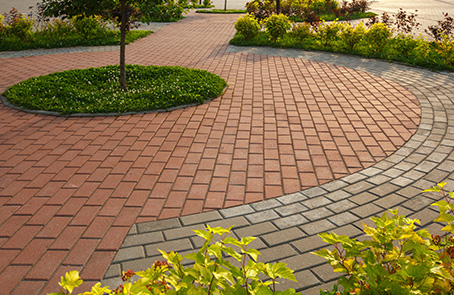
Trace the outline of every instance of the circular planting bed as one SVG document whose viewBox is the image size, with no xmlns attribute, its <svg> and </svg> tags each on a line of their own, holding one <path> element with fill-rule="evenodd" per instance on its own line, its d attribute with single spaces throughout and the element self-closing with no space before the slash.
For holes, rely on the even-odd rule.
<svg viewBox="0 0 454 295">
<path fill-rule="evenodd" d="M 206 71 L 179 67 L 126 65 L 127 91 L 121 90 L 119 79 L 120 73 L 119 66 L 110 66 L 60 72 L 29 79 L 10 87 L 3 95 L 11 105 L 22 109 L 38 111 L 46 111 L 64 115 L 88 113 L 112 113 L 116 114 L 157 110 L 166 110 L 181 106 L 200 104 L 208 100 L 220 96 L 227 85 L 223 79 L 216 75 Z"/>
</svg>

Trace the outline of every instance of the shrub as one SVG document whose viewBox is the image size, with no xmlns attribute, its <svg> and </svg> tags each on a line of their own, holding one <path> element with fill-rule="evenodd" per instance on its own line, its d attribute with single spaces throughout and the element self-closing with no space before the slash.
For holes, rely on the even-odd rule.
<svg viewBox="0 0 454 295">
<path fill-rule="evenodd" d="M 277 40 L 283 37 L 291 28 L 291 22 L 286 15 L 280 14 L 278 15 L 273 15 L 264 20 L 263 24 L 265 28 L 265 30 L 269 36 L 270 40 L 274 42 L 277 42 Z"/>
<path fill-rule="evenodd" d="M 187 5 L 180 5 L 183 2 L 171 0 L 156 0 L 153 8 L 146 12 L 144 22 L 165 22 L 176 21 L 182 18 L 185 11 L 184 7 Z M 189 2 L 186 0 L 186 4 Z M 197 5 L 197 0 L 196 3 Z"/>
<path fill-rule="evenodd" d="M 350 51 L 355 50 L 358 45 L 361 41 L 363 37 L 366 30 L 366 29 L 363 23 L 362 22 L 360 23 L 354 27 L 350 24 L 343 26 L 339 33 L 340 39 L 341 39 L 343 43 L 345 48 Z"/>
<path fill-rule="evenodd" d="M 405 59 L 405 57 L 411 55 L 411 54 L 418 44 L 418 40 L 413 38 L 411 35 L 399 34 L 397 36 L 389 40 L 389 41 L 383 52 L 387 59 L 393 60 L 394 59 L 396 60 Z"/>
<path fill-rule="evenodd" d="M 318 36 L 323 47 L 326 48 L 329 46 L 334 46 L 337 41 L 340 40 L 340 33 L 343 29 L 345 25 L 341 23 L 335 21 L 328 23 L 324 23 L 318 27 Z"/>
<path fill-rule="evenodd" d="M 301 41 L 313 35 L 311 28 L 311 25 L 308 23 L 303 23 L 301 24 L 297 24 L 292 27 L 291 36 L 296 39 L 296 40 Z"/>
<path fill-rule="evenodd" d="M 203 0 L 203 6 L 208 7 L 212 4 L 211 0 Z"/>
<path fill-rule="evenodd" d="M 343 16 L 347 14 L 349 15 L 345 19 L 363 17 L 357 14 L 367 11 L 369 5 L 368 0 L 354 0 L 351 2 L 345 2 L 341 8 L 336 0 L 281 0 L 280 13 L 285 14 L 293 20 L 296 21 L 304 21 L 314 23 L 319 22 L 321 17 L 325 18 L 333 19 L 337 16 Z M 257 19 L 262 20 L 276 13 L 276 4 L 275 0 L 252 0 L 246 4 L 246 9 L 248 13 L 252 13 Z"/>
<path fill-rule="evenodd" d="M 13 7 L 9 13 L 5 13 L 2 19 L 6 22 L 6 26 L 2 24 L 0 29 L 4 32 L 5 36 L 11 36 L 16 37 L 23 41 L 27 40 L 32 36 L 33 20 L 30 18 L 26 17 L 21 14 Z"/>
<path fill-rule="evenodd" d="M 436 50 L 438 53 L 443 59 L 445 63 L 450 65 L 454 65 L 454 38 L 451 38 L 445 35 L 442 41 L 438 42 L 436 45 Z"/>
<path fill-rule="evenodd" d="M 453 264 L 454 260 L 454 238 L 450 236 L 441 237 L 437 235 L 432 235 L 426 230 L 416 230 L 419 220 L 399 216 L 397 210 L 390 210 L 391 218 L 386 213 L 381 217 L 372 217 L 375 226 L 371 227 L 364 224 L 364 232 L 370 239 L 362 241 L 335 234 L 324 233 L 319 235 L 324 241 L 334 246 L 333 250 L 324 249 L 313 253 L 326 259 L 336 272 L 346 273 L 348 277 L 342 277 L 338 280 L 338 284 L 344 287 L 344 294 L 451 294 L 454 290 Z M 444 199 L 431 205 L 439 207 L 440 216 L 433 221 L 448 223 L 442 230 L 454 233 L 453 219 L 454 207 L 450 202 L 454 196 L 454 192 L 446 192 L 442 189 L 446 183 L 441 183 L 426 191 L 440 192 Z"/>
<path fill-rule="evenodd" d="M 42 31 L 41 34 L 45 36 L 47 35 L 51 41 L 55 41 L 64 39 L 69 37 L 74 31 L 75 30 L 73 26 L 70 22 L 63 20 L 57 19 L 52 20 L 54 21 L 48 22 Z"/>
<path fill-rule="evenodd" d="M 246 3 L 246 10 L 248 14 L 254 15 L 255 18 L 260 21 L 268 17 L 274 13 L 276 12 L 276 5 L 273 0 L 253 0 L 251 1 Z"/>
<path fill-rule="evenodd" d="M 219 227 L 213 228 L 207 226 L 206 230 L 193 230 L 197 235 L 205 240 L 204 244 L 197 252 L 188 254 L 184 257 L 195 262 L 189 267 L 185 267 L 181 264 L 183 257 L 177 253 L 172 252 L 168 253 L 160 250 L 164 260 L 155 262 L 151 267 L 144 271 L 134 272 L 130 270 L 123 272 L 122 279 L 126 282 L 113 291 L 122 294 L 138 295 L 155 294 L 232 294 L 280 294 L 285 295 L 298 294 L 292 289 L 288 289 L 283 292 L 275 290 L 277 278 L 281 278 L 296 281 L 292 271 L 283 263 L 266 264 L 257 262 L 259 251 L 252 249 L 248 249 L 248 245 L 256 238 L 250 237 L 238 239 L 228 236 L 230 229 L 224 229 Z M 69 271 L 61 280 L 60 284 L 62 288 L 61 292 L 50 294 L 57 295 L 71 294 L 74 289 L 83 283 L 77 271 Z M 103 294 L 112 292 L 106 287 L 101 287 L 100 282 L 92 287 L 91 292 L 83 293 L 86 295 Z M 220 236 L 220 241 L 212 243 L 216 235 Z M 140 278 L 132 283 L 131 278 L 136 275 Z M 267 281 L 262 280 L 266 277 Z"/>
<path fill-rule="evenodd" d="M 100 36 L 107 31 L 107 30 L 106 26 L 102 23 L 100 17 L 90 16 L 91 17 L 79 16 L 71 19 L 71 21 L 74 27 L 76 32 L 86 39 L 91 36 Z"/>
<path fill-rule="evenodd" d="M 4 17 L 3 15 L 0 15 L 0 38 L 3 38 L 5 36 L 6 32 L 6 27 L 3 23 Z"/>
<path fill-rule="evenodd" d="M 239 34 L 243 36 L 245 40 L 250 40 L 254 38 L 260 31 L 260 26 L 258 22 L 251 14 L 249 14 L 239 17 L 235 23 L 235 28 Z"/>
<path fill-rule="evenodd" d="M 371 28 L 364 33 L 364 40 L 368 46 L 369 51 L 376 53 L 380 53 L 388 42 L 392 35 L 392 33 L 388 26 L 382 23 L 374 23 Z"/>
</svg>

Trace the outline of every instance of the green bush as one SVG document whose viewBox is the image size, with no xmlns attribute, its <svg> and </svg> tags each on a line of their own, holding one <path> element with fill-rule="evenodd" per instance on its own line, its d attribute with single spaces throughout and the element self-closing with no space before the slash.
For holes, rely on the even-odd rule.
<svg viewBox="0 0 454 295">
<path fill-rule="evenodd" d="M 74 17 L 71 21 L 74 27 L 76 32 L 86 39 L 93 36 L 97 37 L 101 36 L 108 30 L 104 23 L 103 23 L 99 17 L 92 16 L 88 17 L 81 16 L 79 17 Z"/>
<path fill-rule="evenodd" d="M 437 45 L 436 50 L 443 59 L 445 63 L 450 65 L 454 65 L 454 37 L 451 37 L 444 35 L 442 41 L 437 43 Z"/>
<path fill-rule="evenodd" d="M 320 40 L 320 43 L 323 48 L 332 47 L 336 47 L 337 44 L 340 39 L 340 34 L 344 27 L 350 25 L 346 23 L 340 23 L 335 21 L 328 23 L 324 23 L 318 27 L 318 36 Z"/>
<path fill-rule="evenodd" d="M 363 39 L 367 45 L 369 51 L 376 54 L 381 52 L 386 45 L 390 39 L 392 35 L 392 33 L 388 26 L 382 23 L 375 23 L 364 33 L 364 37 Z"/>
<path fill-rule="evenodd" d="M 42 31 L 37 33 L 43 36 L 47 36 L 51 41 L 56 41 L 63 40 L 70 37 L 74 32 L 76 30 L 71 22 L 59 19 L 55 19 L 50 22 L 46 23 L 46 24 Z M 88 37 L 86 38 L 92 38 L 90 37 L 92 36 Z"/>
<path fill-rule="evenodd" d="M 181 263 L 183 258 L 180 254 L 172 252 L 168 253 L 160 250 L 164 260 L 155 262 L 151 267 L 144 271 L 134 272 L 130 270 L 123 272 L 122 280 L 126 282 L 113 291 L 117 294 L 140 295 L 177 294 L 181 295 L 192 294 L 207 295 L 211 294 L 228 295 L 242 294 L 247 295 L 283 295 L 300 294 L 289 288 L 283 292 L 274 290 L 278 278 L 296 281 L 293 271 L 286 267 L 286 263 L 265 263 L 256 262 L 260 252 L 247 246 L 256 238 L 252 237 L 245 237 L 238 240 L 228 235 L 231 228 L 225 229 L 220 227 L 212 228 L 207 226 L 206 230 L 193 230 L 197 235 L 205 240 L 203 246 L 196 252 L 188 254 L 185 258 L 193 261 L 193 265 L 185 268 Z M 60 286 L 62 287 L 61 292 L 50 294 L 57 295 L 71 294 L 73 290 L 83 283 L 77 271 L 70 271 L 61 278 Z M 113 292 L 107 287 L 102 287 L 100 283 L 96 283 L 89 292 L 83 294 L 88 295 L 109 294 Z M 215 236 L 220 236 L 219 241 L 213 242 Z M 137 280 L 131 282 L 134 275 L 139 276 Z"/>
<path fill-rule="evenodd" d="M 249 14 L 239 17 L 235 23 L 235 28 L 239 34 L 243 36 L 246 40 L 250 40 L 254 38 L 260 31 L 260 26 L 258 22 L 252 15 Z"/>
<path fill-rule="evenodd" d="M 20 40 L 20 41 L 24 41 L 29 40 L 32 36 L 32 31 L 34 23 L 32 19 L 21 14 L 17 10 L 13 8 L 9 13 L 5 13 L 5 15 L 0 18 L 0 33 L 6 38 L 16 38 Z"/>
<path fill-rule="evenodd" d="M 180 4 L 182 2 L 171 0 L 160 0 L 153 6 L 153 10 L 147 11 L 145 18 L 146 21 L 155 22 L 165 22 L 176 21 L 183 18 L 183 13 L 185 13 L 184 6 Z"/>
<path fill-rule="evenodd" d="M 350 4 L 339 7 L 338 1 L 332 0 L 280 0 L 280 13 L 284 14 L 294 21 L 305 21 L 312 22 L 315 20 L 322 18 L 325 20 L 333 20 L 337 18 L 348 19 L 355 19 L 364 17 L 365 13 L 363 10 L 368 9 L 368 0 L 355 0 L 351 2 L 349 1 Z M 254 14 L 257 19 L 261 20 L 277 13 L 276 6 L 276 0 L 251 0 L 246 5 L 246 9 L 248 13 Z"/>
<path fill-rule="evenodd" d="M 4 20 L 4 16 L 0 14 L 0 40 L 3 39 L 6 34 L 6 27 L 3 22 Z"/>
<path fill-rule="evenodd" d="M 344 294 L 356 294 L 360 295 L 379 294 L 399 295 L 416 294 L 452 294 L 454 290 L 454 238 L 450 236 L 441 237 L 437 235 L 432 235 L 426 230 L 417 230 L 416 224 L 421 223 L 416 219 L 410 219 L 403 216 L 399 216 L 397 210 L 390 210 L 391 218 L 386 213 L 381 217 L 372 217 L 375 227 L 364 224 L 364 233 L 370 238 L 365 240 L 352 239 L 346 236 L 324 233 L 319 235 L 323 241 L 333 245 L 333 250 L 324 249 L 313 253 L 326 259 L 336 272 L 345 273 L 347 277 L 341 276 L 337 283 L 342 286 Z M 454 234 L 454 206 L 450 203 L 454 196 L 454 192 L 445 192 L 443 188 L 446 183 L 440 183 L 424 192 L 440 192 L 444 199 L 431 205 L 439 207 L 440 216 L 433 221 L 447 223 L 443 230 Z"/>
<path fill-rule="evenodd" d="M 313 35 L 311 27 L 312 26 L 308 23 L 301 23 L 293 26 L 291 32 L 291 36 L 296 39 L 296 40 L 301 41 Z"/>
<path fill-rule="evenodd" d="M 269 36 L 269 37 L 272 42 L 276 42 L 276 41 L 284 36 L 291 28 L 292 27 L 291 22 L 287 16 L 283 14 L 279 14 L 277 15 L 273 15 L 267 18 L 263 21 L 263 23 L 265 30 Z"/>
<path fill-rule="evenodd" d="M 354 28 L 353 26 L 349 24 L 345 25 L 339 33 L 340 38 L 342 41 L 346 50 L 350 51 L 355 50 L 358 45 L 361 41 L 363 37 L 366 30 L 366 29 L 363 23 L 361 21 L 361 23 L 357 25 Z"/>
</svg>

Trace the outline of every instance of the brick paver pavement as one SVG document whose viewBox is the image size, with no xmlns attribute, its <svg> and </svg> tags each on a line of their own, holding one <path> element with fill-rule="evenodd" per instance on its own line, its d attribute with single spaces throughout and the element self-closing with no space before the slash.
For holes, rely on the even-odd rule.
<svg viewBox="0 0 454 295">
<path fill-rule="evenodd" d="M 0 106 L 0 281 L 5 282 L 1 292 L 38 294 L 57 290 L 56 282 L 65 271 L 77 269 L 86 281 L 100 281 L 109 268 L 108 277 L 118 275 L 119 257 L 114 266 L 108 267 L 134 223 L 140 223 L 159 231 L 159 223 L 142 223 L 166 219 L 178 227 L 219 219 L 249 214 L 246 219 L 239 217 L 237 226 L 249 234 L 250 223 L 260 224 L 252 233 L 263 232 L 263 245 L 274 248 L 266 257 L 272 260 L 303 253 L 290 239 L 311 236 L 319 230 L 352 223 L 384 208 L 372 202 L 377 195 L 359 197 L 355 194 L 366 189 L 391 190 L 394 174 L 357 184 L 362 175 L 374 176 L 377 167 L 352 177 L 346 176 L 378 163 L 382 164 L 416 132 L 420 120 L 419 93 L 399 81 L 429 74 L 422 70 L 394 73 L 389 77 L 361 59 L 355 58 L 341 65 L 325 63 L 284 54 L 254 54 L 228 49 L 228 41 L 233 36 L 235 15 L 189 15 L 186 19 L 163 28 L 156 33 L 129 46 L 127 56 L 128 63 L 184 66 L 208 70 L 225 78 L 230 86 L 224 95 L 204 105 L 163 113 L 92 117 L 58 117 L 27 113 Z M 94 67 L 116 63 L 118 51 L 45 55 L 0 59 L 0 90 L 27 78 L 68 69 Z M 188 230 L 184 227 L 181 231 L 158 233 L 152 242 L 168 241 L 168 246 L 189 247 Z M 350 183 L 349 178 L 352 184 L 337 197 L 322 196 L 327 187 Z M 326 185 L 310 191 L 306 198 L 319 197 L 301 202 L 302 194 L 272 199 L 322 184 Z M 420 176 L 424 167 L 433 168 L 431 163 L 423 163 L 419 170 L 406 178 L 411 180 Z M 424 133 L 430 122 L 423 121 L 418 131 Z M 325 60 L 336 55 L 315 53 Z M 319 219 L 338 213 L 335 220 Z M 394 197 L 390 204 L 399 203 L 403 197 Z M 451 93 L 440 89 L 446 101 Z M 445 124 L 446 116 L 434 125 Z M 308 211 L 295 217 L 300 208 Z M 432 79 L 437 87 L 442 79 Z M 145 253 L 154 254 L 153 245 Z M 180 236 L 186 238 L 185 243 L 179 241 Z M 315 211 L 320 205 L 327 208 Z M 255 205 L 244 205 L 263 200 Z M 343 181 L 331 182 L 342 177 Z M 421 155 L 413 161 L 425 158 Z"/>
</svg>

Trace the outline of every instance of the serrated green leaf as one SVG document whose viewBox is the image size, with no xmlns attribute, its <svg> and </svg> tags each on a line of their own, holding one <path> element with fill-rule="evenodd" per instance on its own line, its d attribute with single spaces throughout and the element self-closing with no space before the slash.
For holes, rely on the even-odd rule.
<svg viewBox="0 0 454 295">
<path fill-rule="evenodd" d="M 204 256 L 199 252 L 192 252 L 194 253 L 190 253 L 184 256 L 186 258 L 194 261 L 195 263 L 202 264 L 204 263 Z"/>
<path fill-rule="evenodd" d="M 279 277 L 290 280 L 295 281 L 297 280 L 293 274 L 293 271 L 287 267 L 286 268 L 287 264 L 281 262 L 279 263 L 272 263 L 265 264 L 265 268 L 261 270 L 266 275 L 272 279 L 275 279 Z"/>
<path fill-rule="evenodd" d="M 258 250 L 254 249 L 248 249 L 248 250 L 243 252 L 243 253 L 249 255 L 256 263 L 257 261 L 257 259 L 260 254 L 260 252 Z"/>
<path fill-rule="evenodd" d="M 241 260 L 243 256 L 237 252 L 232 248 L 230 247 L 226 247 L 224 246 L 222 250 L 225 253 L 229 255 L 238 261 L 242 261 Z"/>
<path fill-rule="evenodd" d="M 227 237 L 224 239 L 224 243 L 227 244 L 229 244 L 237 246 L 241 248 L 242 244 L 240 241 L 232 237 Z"/>
<path fill-rule="evenodd" d="M 215 234 L 221 235 L 221 236 L 225 234 L 226 233 L 230 232 L 230 231 L 233 227 L 234 226 L 228 227 L 230 228 L 225 229 L 221 227 L 217 227 L 211 228 L 208 224 L 207 226 L 207 230 L 208 230 Z"/>
<path fill-rule="evenodd" d="M 241 244 L 246 246 L 256 239 L 256 237 L 243 237 L 241 240 Z"/>
<path fill-rule="evenodd" d="M 90 292 L 84 292 L 83 295 L 101 295 L 110 294 L 110 291 L 108 286 L 104 287 L 101 287 L 101 283 L 99 282 L 92 286 L 92 287 Z"/>
<path fill-rule="evenodd" d="M 436 222 L 444 222 L 449 224 L 454 222 L 454 216 L 450 215 L 451 214 L 440 213 L 440 215 L 436 218 L 433 220 Z"/>
<path fill-rule="evenodd" d="M 71 294 L 75 288 L 82 284 L 83 280 L 80 278 L 79 273 L 78 271 L 70 271 L 65 274 L 66 275 L 61 277 L 61 282 L 59 282 L 59 284 L 63 289 L 67 291 Z"/>
<path fill-rule="evenodd" d="M 220 246 L 217 244 L 211 244 L 207 249 L 208 254 L 214 255 L 217 259 L 221 259 L 222 257 L 222 255 L 221 246 Z"/>
<path fill-rule="evenodd" d="M 179 254 L 173 251 L 166 253 L 166 252 L 159 249 L 157 250 L 162 254 L 163 258 L 169 262 L 171 264 L 176 265 L 180 264 L 180 263 L 183 259 L 183 257 Z"/>
<path fill-rule="evenodd" d="M 207 241 L 211 241 L 212 237 L 213 239 L 213 235 L 210 231 L 200 230 L 193 230 L 193 231 L 196 235 L 201 237 L 205 239 Z"/>
<path fill-rule="evenodd" d="M 441 229 L 443 230 L 441 231 L 445 231 L 449 232 L 454 233 L 454 225 L 450 224 L 447 225 Z"/>
</svg>

